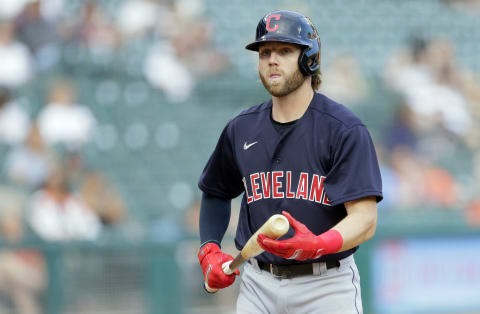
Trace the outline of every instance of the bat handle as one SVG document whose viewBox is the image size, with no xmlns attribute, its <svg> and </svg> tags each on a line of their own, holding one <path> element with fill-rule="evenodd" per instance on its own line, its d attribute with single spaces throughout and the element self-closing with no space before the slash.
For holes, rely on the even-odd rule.
<svg viewBox="0 0 480 314">
<path fill-rule="evenodd" d="M 232 262 L 233 261 L 228 261 L 223 264 L 222 263 L 222 268 L 225 274 L 229 275 L 233 274 L 234 270 L 230 269 L 230 267 L 229 267 Z M 205 287 L 208 292 L 213 293 L 217 292 L 220 289 L 217 289 L 209 287 L 207 282 L 205 282 Z"/>
</svg>

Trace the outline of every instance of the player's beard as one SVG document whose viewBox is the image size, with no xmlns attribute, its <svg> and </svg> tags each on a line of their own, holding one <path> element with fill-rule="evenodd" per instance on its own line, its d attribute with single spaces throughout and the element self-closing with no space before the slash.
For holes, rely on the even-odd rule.
<svg viewBox="0 0 480 314">
<path fill-rule="evenodd" d="M 294 72 L 289 75 L 284 77 L 284 81 L 283 84 L 277 84 L 273 85 L 269 83 L 267 79 L 259 71 L 259 75 L 263 84 L 265 88 L 272 96 L 279 97 L 285 96 L 289 94 L 299 88 L 304 82 L 306 78 L 297 68 Z M 270 71 L 267 71 L 267 75 L 270 75 Z"/>
</svg>

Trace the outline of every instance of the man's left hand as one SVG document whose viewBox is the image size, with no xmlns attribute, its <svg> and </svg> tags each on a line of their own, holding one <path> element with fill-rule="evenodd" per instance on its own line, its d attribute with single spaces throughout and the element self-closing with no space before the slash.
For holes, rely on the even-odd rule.
<svg viewBox="0 0 480 314">
<path fill-rule="evenodd" d="M 295 219 L 287 212 L 283 211 L 282 213 L 288 220 L 295 232 L 295 235 L 291 238 L 284 240 L 274 240 L 262 234 L 258 234 L 257 241 L 264 250 L 278 256 L 288 259 L 292 259 L 302 261 L 309 259 L 316 259 L 324 255 L 338 252 L 341 248 L 343 243 L 343 239 L 340 233 L 336 230 L 332 229 L 318 236 L 314 235 L 305 225 Z"/>
</svg>

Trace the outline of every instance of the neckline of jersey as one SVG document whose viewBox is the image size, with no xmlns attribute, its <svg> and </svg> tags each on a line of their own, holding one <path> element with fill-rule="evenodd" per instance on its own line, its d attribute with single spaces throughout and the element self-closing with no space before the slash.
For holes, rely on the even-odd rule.
<svg viewBox="0 0 480 314">
<path fill-rule="evenodd" d="M 272 116 L 272 112 L 270 109 L 270 119 L 273 124 L 278 127 L 283 128 L 287 128 L 297 123 L 300 119 L 300 118 L 295 120 L 283 123 L 281 122 L 275 121 Z"/>
<path fill-rule="evenodd" d="M 295 124 L 301 120 L 304 119 L 307 114 L 308 111 L 312 108 L 312 104 L 318 99 L 320 93 L 314 92 L 314 94 L 308 106 L 303 115 L 299 118 L 295 120 L 283 123 L 274 120 L 273 117 L 272 113 L 273 109 L 273 102 L 271 98 L 268 102 L 267 109 L 268 107 L 270 112 L 269 115 L 270 119 L 272 122 L 272 126 L 277 126 L 281 128 L 287 128 Z"/>
</svg>

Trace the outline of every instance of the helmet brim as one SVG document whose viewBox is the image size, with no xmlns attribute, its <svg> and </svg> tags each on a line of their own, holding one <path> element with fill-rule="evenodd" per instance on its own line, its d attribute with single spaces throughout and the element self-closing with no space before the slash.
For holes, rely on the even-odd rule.
<svg viewBox="0 0 480 314">
<path fill-rule="evenodd" d="M 260 44 L 268 42 L 279 42 L 286 43 L 295 44 L 299 45 L 303 47 L 310 47 L 310 43 L 306 41 L 289 37 L 274 36 L 270 36 L 266 35 L 253 42 L 245 46 L 245 49 L 258 52 Z"/>
</svg>

